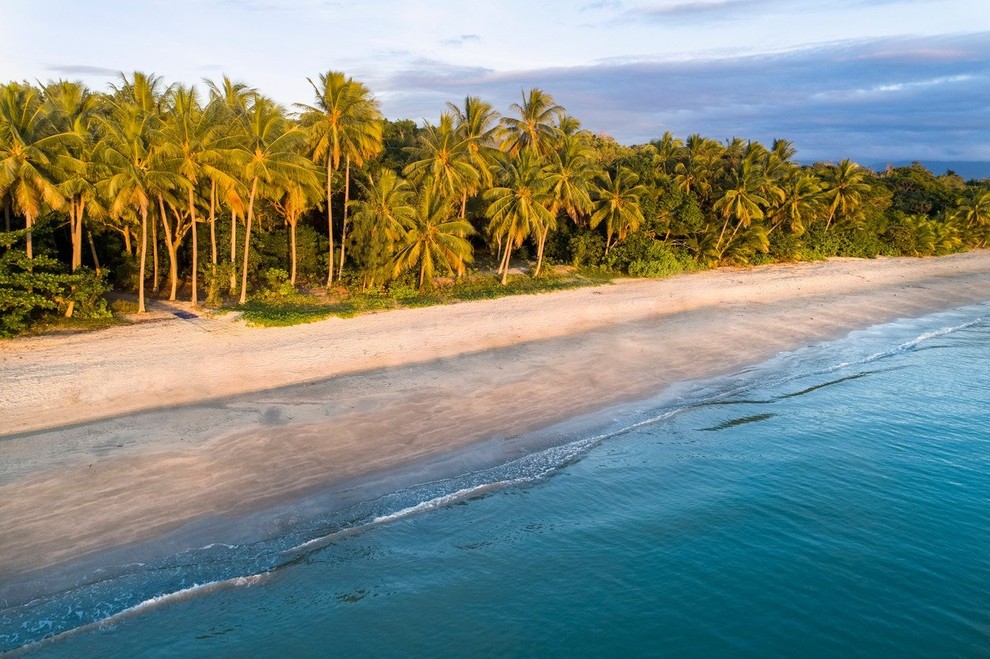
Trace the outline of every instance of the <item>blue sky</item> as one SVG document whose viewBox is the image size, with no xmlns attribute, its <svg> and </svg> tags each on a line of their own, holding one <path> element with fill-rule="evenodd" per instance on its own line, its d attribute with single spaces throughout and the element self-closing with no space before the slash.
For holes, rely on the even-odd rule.
<svg viewBox="0 0 990 659">
<path fill-rule="evenodd" d="M 990 160 L 990 0 L 486 0 L 85 0 L 0 0 L 0 80 L 78 79 L 104 90 L 120 70 L 155 72 L 169 81 L 192 83 L 226 74 L 251 84 L 285 104 L 312 101 L 307 79 L 329 69 L 342 70 L 369 85 L 388 117 L 435 121 L 445 103 L 478 94 L 503 111 L 529 86 L 542 87 L 593 131 L 607 133 L 626 144 L 645 142 L 669 130 L 681 138 L 695 132 L 720 140 L 736 136 L 768 142 L 779 136 L 795 141 L 800 160 L 854 158 L 866 163 L 894 160 Z"/>
</svg>

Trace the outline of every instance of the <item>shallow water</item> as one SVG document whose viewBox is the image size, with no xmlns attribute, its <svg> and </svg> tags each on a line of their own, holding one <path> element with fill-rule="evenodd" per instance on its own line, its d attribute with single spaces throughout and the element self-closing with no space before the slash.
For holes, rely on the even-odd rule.
<svg viewBox="0 0 990 659">
<path fill-rule="evenodd" d="M 10 648 L 60 633 L 28 650 L 40 656 L 155 656 L 498 655 L 563 656 L 575 654 L 873 656 L 990 656 L 990 303 L 859 331 L 842 340 L 806 348 L 725 378 L 682 385 L 640 404 L 610 411 L 588 423 L 608 430 L 589 435 L 572 423 L 566 443 L 496 468 L 412 488 L 301 524 L 263 543 L 193 549 L 159 564 L 129 566 L 51 598 L 0 611 L 0 648 Z"/>
</svg>

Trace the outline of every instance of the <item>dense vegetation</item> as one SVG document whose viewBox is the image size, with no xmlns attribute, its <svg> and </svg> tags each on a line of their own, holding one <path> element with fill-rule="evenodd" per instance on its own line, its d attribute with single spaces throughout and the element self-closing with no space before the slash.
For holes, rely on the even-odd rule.
<svg viewBox="0 0 990 659">
<path fill-rule="evenodd" d="M 314 318 L 342 309 L 357 310 L 386 294 L 437 296 L 445 288 L 480 296 L 479 277 L 509 285 L 513 258 L 528 260 L 530 276 L 558 286 L 546 263 L 567 264 L 638 276 L 661 276 L 699 267 L 850 256 L 942 254 L 987 244 L 990 234 L 990 184 L 931 174 L 919 165 L 876 174 L 853 163 L 798 165 L 792 144 L 780 139 L 768 146 L 735 138 L 723 143 L 693 134 L 682 142 L 668 133 L 648 144 L 628 147 L 587 131 L 543 90 L 531 89 L 502 116 L 478 97 L 448 105 L 435 124 L 385 120 L 367 86 L 332 70 L 312 81 L 314 99 L 287 110 L 248 86 L 228 79 L 209 83 L 205 100 L 192 86 L 166 85 L 156 76 L 134 72 L 102 94 L 65 80 L 39 87 L 15 82 L 0 86 L 0 202 L 5 218 L 0 240 L 0 335 L 15 333 L 49 314 L 106 316 L 103 294 L 110 286 L 135 291 L 143 313 L 146 293 L 215 306 L 234 299 L 250 313 L 251 305 L 305 294 Z M 467 274 L 477 260 L 487 275 Z"/>
</svg>

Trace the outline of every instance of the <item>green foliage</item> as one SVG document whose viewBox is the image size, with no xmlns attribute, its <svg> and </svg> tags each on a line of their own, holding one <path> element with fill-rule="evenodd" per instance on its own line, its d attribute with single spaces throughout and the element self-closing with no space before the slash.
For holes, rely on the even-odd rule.
<svg viewBox="0 0 990 659">
<path fill-rule="evenodd" d="M 575 267 L 590 266 L 600 266 L 604 264 L 605 252 L 605 241 L 598 233 L 586 230 L 579 232 L 570 239 L 568 245 L 571 256 L 571 262 Z"/>
<path fill-rule="evenodd" d="M 536 294 L 553 291 L 589 286 L 596 286 L 611 281 L 600 275 L 587 276 L 578 273 L 566 276 L 550 274 L 536 278 L 525 275 L 518 275 L 509 277 L 505 286 L 501 285 L 497 280 L 487 277 L 474 277 L 455 284 L 449 291 L 449 296 L 455 300 L 471 300 L 494 299 L 510 295 L 527 294 Z"/>
<path fill-rule="evenodd" d="M 267 327 L 286 326 L 308 323 L 324 319 L 333 315 L 352 315 L 349 305 L 328 305 L 318 302 L 311 302 L 299 301 L 287 303 L 275 303 L 260 299 L 255 299 L 237 307 L 243 314 L 244 319 L 251 325 Z"/>
<path fill-rule="evenodd" d="M 231 279 L 236 273 L 236 267 L 228 261 L 221 260 L 221 262 L 215 265 L 207 261 L 202 261 L 199 268 L 201 280 L 205 290 L 205 304 L 210 307 L 218 307 L 223 303 L 224 293 L 229 293 L 229 287 Z"/>
<path fill-rule="evenodd" d="M 259 297 L 266 300 L 283 300 L 288 298 L 295 293 L 295 289 L 289 280 L 289 273 L 279 268 L 269 268 L 262 273 L 262 277 L 264 285 Z"/>
<path fill-rule="evenodd" d="M 0 233 L 0 245 L 8 245 L 0 256 L 0 336 L 7 337 L 22 333 L 36 324 L 47 320 L 58 314 L 64 314 L 71 308 L 73 316 L 84 319 L 110 318 L 110 314 L 103 295 L 110 289 L 105 280 L 86 269 L 82 269 L 73 274 L 66 273 L 61 263 L 45 255 L 37 255 L 32 259 L 28 259 L 24 251 L 11 247 L 13 243 L 23 239 L 23 232 Z"/>
</svg>

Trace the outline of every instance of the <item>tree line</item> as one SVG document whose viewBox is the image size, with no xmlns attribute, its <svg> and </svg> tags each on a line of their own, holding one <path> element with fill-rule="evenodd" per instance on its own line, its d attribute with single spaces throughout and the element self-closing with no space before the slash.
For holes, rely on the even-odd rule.
<svg viewBox="0 0 990 659">
<path fill-rule="evenodd" d="M 310 80 L 314 98 L 286 109 L 248 85 L 228 79 L 205 81 L 205 98 L 192 86 L 167 84 L 158 76 L 134 72 L 101 93 L 69 80 L 39 85 L 17 82 L 0 85 L 0 200 L 5 218 L 0 241 L 0 312 L 27 323 L 35 313 L 97 305 L 108 272 L 116 286 L 137 291 L 139 313 L 149 291 L 175 300 L 181 291 L 196 306 L 205 294 L 212 305 L 227 295 L 243 304 L 263 274 L 282 270 L 289 286 L 373 288 L 408 282 L 421 290 L 433 287 L 437 276 L 461 276 L 482 254 L 503 285 L 507 282 L 513 257 L 531 260 L 530 275 L 540 277 L 547 261 L 604 268 L 633 275 L 658 276 L 691 268 L 835 256 L 928 255 L 986 246 L 990 233 L 990 184 L 947 175 L 935 176 L 919 165 L 874 173 L 850 161 L 799 165 L 793 144 L 780 138 L 769 146 L 737 138 L 721 142 L 694 134 L 683 141 L 668 133 L 645 145 L 627 146 L 588 131 L 546 92 L 531 88 L 503 115 L 477 96 L 447 104 L 436 123 L 386 120 L 369 88 L 343 73 L 331 71 Z"/>
</svg>

